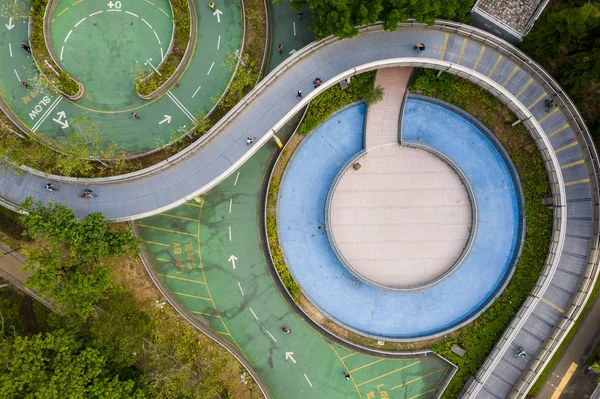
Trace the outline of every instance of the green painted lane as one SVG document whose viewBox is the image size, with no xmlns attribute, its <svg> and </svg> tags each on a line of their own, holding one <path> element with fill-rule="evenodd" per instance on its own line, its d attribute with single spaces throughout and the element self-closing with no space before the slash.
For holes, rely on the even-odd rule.
<svg viewBox="0 0 600 399">
<path fill-rule="evenodd" d="M 58 59 L 62 50 L 64 67 L 89 84 L 85 97 L 80 102 L 73 102 L 55 94 L 42 84 L 36 84 L 38 72 L 30 55 L 20 48 L 21 43 L 27 43 L 27 21 L 23 19 L 10 21 L 7 17 L 0 17 L 0 49 L 3 61 L 0 65 L 0 93 L 16 116 L 33 131 L 60 142 L 68 141 L 71 134 L 86 131 L 100 136 L 104 143 L 114 143 L 128 155 L 138 154 L 157 148 L 182 135 L 214 106 L 213 97 L 222 94 L 234 71 L 221 67 L 228 54 L 239 50 L 241 43 L 242 21 L 239 3 L 220 0 L 215 1 L 218 12 L 210 9 L 207 2 L 194 0 L 194 11 L 198 17 L 198 35 L 192 58 L 179 82 L 163 96 L 153 101 L 141 101 L 135 92 L 130 64 L 136 64 L 146 69 L 161 57 L 160 49 L 166 52 L 171 39 L 172 24 L 163 11 L 170 15 L 170 8 L 164 8 L 166 0 L 132 0 L 120 1 L 120 11 L 116 10 L 117 1 L 98 2 L 87 0 L 63 0 L 53 15 L 52 36 Z M 28 81 L 33 86 L 29 90 L 21 86 L 22 81 Z M 130 114 L 135 111 L 141 118 L 134 121 Z M 15 24 L 10 30 L 3 28 L 8 23 Z M 152 33 L 142 18 L 153 28 Z"/>
<path fill-rule="evenodd" d="M 330 342 L 297 317 L 276 288 L 268 271 L 260 246 L 257 215 L 259 192 L 267 163 L 274 150 L 274 144 L 267 145 L 237 171 L 215 188 L 204 195 L 200 202 L 193 201 L 170 212 L 139 221 L 138 226 L 145 246 L 159 275 L 168 288 L 187 309 L 234 345 L 255 367 L 267 384 L 273 397 L 305 398 L 309 396 L 319 398 L 392 398 L 431 397 L 437 386 L 449 370 L 448 365 L 437 357 L 395 360 L 383 359 L 356 353 Z M 282 326 L 291 329 L 292 333 L 287 335 L 283 333 Z M 351 380 L 345 381 L 344 372 L 350 372 Z"/>
<path fill-rule="evenodd" d="M 154 0 L 150 2 L 134 0 L 98 2 L 86 1 L 60 0 L 55 10 L 50 33 L 56 55 L 64 67 L 68 71 L 86 87 L 85 96 L 77 103 L 87 108 L 105 111 L 117 111 L 141 106 L 145 103 L 136 93 L 134 89 L 135 74 L 141 72 L 145 76 L 152 72 L 152 66 L 157 67 L 167 53 L 173 36 L 173 18 L 168 0 Z"/>
</svg>

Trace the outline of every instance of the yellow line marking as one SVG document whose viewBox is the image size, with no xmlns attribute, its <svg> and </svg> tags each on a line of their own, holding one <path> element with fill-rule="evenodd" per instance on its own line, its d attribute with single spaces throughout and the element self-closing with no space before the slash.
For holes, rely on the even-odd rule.
<svg viewBox="0 0 600 399">
<path fill-rule="evenodd" d="M 165 213 L 161 213 L 158 215 L 169 217 L 181 219 L 191 221 L 200 223 L 199 222 L 199 220 L 191 218 L 183 217 L 169 214 Z"/>
<path fill-rule="evenodd" d="M 516 95 L 517 98 L 525 91 L 534 80 L 535 79 L 531 78 L 530 79 L 522 88 Z"/>
<path fill-rule="evenodd" d="M 553 109 L 542 118 L 539 120 L 537 121 L 541 124 L 542 123 L 554 114 L 559 111 L 558 107 L 555 106 Z"/>
<path fill-rule="evenodd" d="M 217 333 L 223 335 L 231 336 L 231 334 L 227 332 L 214 331 Z"/>
<path fill-rule="evenodd" d="M 164 231 L 172 233 L 185 235 L 197 237 L 197 235 L 195 234 L 187 233 L 169 229 L 161 228 L 153 226 L 146 225 L 139 223 L 138 222 L 138 226 L 157 230 Z"/>
<path fill-rule="evenodd" d="M 569 368 L 562 378 L 560 383 L 559 384 L 551 397 L 551 399 L 558 399 L 574 373 L 578 366 L 577 364 L 573 362 L 570 366 Z"/>
<path fill-rule="evenodd" d="M 344 368 L 348 373 L 348 367 L 331 344 L 328 343 L 329 346 L 338 358 L 344 367 Z M 355 380 L 353 375 L 349 373 L 350 377 L 351 380 L 357 392 L 360 399 L 362 399 L 362 395 Z M 352 353 L 352 355 L 356 354 L 357 353 Z"/>
<path fill-rule="evenodd" d="M 487 76 L 490 77 L 495 71 L 498 65 L 502 59 L 504 57 L 501 55 L 499 55 L 491 71 Z"/>
<path fill-rule="evenodd" d="M 191 313 L 196 314 L 207 316 L 213 317 L 220 318 L 220 316 L 216 314 L 204 313 L 205 312 L 194 311 L 190 311 Z"/>
<path fill-rule="evenodd" d="M 511 80 L 514 75 L 518 70 L 519 69 L 518 66 L 515 66 L 514 68 L 503 84 L 503 87 L 507 87 L 506 86 L 510 80 Z"/>
<path fill-rule="evenodd" d="M 483 46 L 482 45 L 478 56 L 474 65 L 473 70 L 476 70 L 479 63 L 486 48 Z"/>
<path fill-rule="evenodd" d="M 143 0 L 146 2 L 154 6 L 155 6 L 155 4 L 148 0 Z"/>
<path fill-rule="evenodd" d="M 66 8 L 60 12 L 57 16 L 58 17 L 60 17 L 63 13 L 67 11 L 69 7 Z"/>
<path fill-rule="evenodd" d="M 419 397 L 432 392 L 435 391 L 435 387 L 434 389 L 429 390 L 416 395 L 409 398 L 410 399 L 418 398 Z"/>
<path fill-rule="evenodd" d="M 555 153 L 558 153 L 563 151 L 567 149 L 577 145 L 579 143 L 576 141 L 573 142 L 560 148 L 556 150 L 555 149 Z"/>
<path fill-rule="evenodd" d="M 164 14 L 169 18 L 171 18 L 169 14 L 162 9 L 163 8 L 158 7 L 160 11 Z"/>
<path fill-rule="evenodd" d="M 444 58 L 445 53 L 447 45 L 448 40 L 449 38 L 449 34 L 447 33 L 445 33 L 445 36 L 443 45 L 441 51 L 442 51 L 440 59 L 443 60 Z"/>
<path fill-rule="evenodd" d="M 530 110 L 540 101 L 545 97 L 547 96 L 547 93 L 543 92 L 528 108 L 528 110 Z"/>
<path fill-rule="evenodd" d="M 561 170 L 562 169 L 570 168 L 570 167 L 582 164 L 585 162 L 582 158 L 581 160 L 574 162 L 561 166 Z"/>
<path fill-rule="evenodd" d="M 185 203 L 184 205 L 198 208 L 202 208 L 202 205 L 198 205 L 189 203 Z"/>
<path fill-rule="evenodd" d="M 211 298 L 207 298 L 193 295 L 189 294 L 181 293 L 173 291 L 171 292 L 175 295 L 177 295 L 184 296 L 193 298 L 198 299 L 206 300 L 211 301 L 213 300 Z"/>
<path fill-rule="evenodd" d="M 464 37 L 463 42 L 457 63 L 460 64 L 462 60 L 467 43 L 467 39 L 465 38 Z"/>
<path fill-rule="evenodd" d="M 339 358 L 343 360 L 345 359 L 352 356 L 356 355 L 358 353 L 352 353 L 343 357 L 341 357 Z"/>
<path fill-rule="evenodd" d="M 375 361 L 359 367 L 355 369 L 348 371 L 351 373 L 362 369 L 377 363 L 383 361 L 384 359 L 382 358 L 380 359 Z"/>
<path fill-rule="evenodd" d="M 437 389 L 442 382 L 443 381 L 450 370 L 450 367 L 447 367 L 446 370 L 436 385 L 435 389 Z"/>
<path fill-rule="evenodd" d="M 440 369 L 439 369 L 428 374 L 421 376 L 409 381 L 389 389 L 390 391 L 408 385 L 412 383 L 420 380 L 432 375 L 440 372 L 441 371 L 447 370 L 447 367 L 444 368 Z"/>
<path fill-rule="evenodd" d="M 146 243 L 149 244 L 157 245 L 161 246 L 170 247 L 170 246 L 171 245 L 167 244 L 156 242 L 146 240 L 142 240 Z"/>
<path fill-rule="evenodd" d="M 566 124 L 560 128 L 559 128 L 547 136 L 548 138 L 552 137 L 568 128 L 569 126 L 568 122 L 567 124 Z"/>
<path fill-rule="evenodd" d="M 160 258 L 158 257 L 153 258 L 159 261 L 167 262 L 172 263 L 173 260 L 169 259 Z"/>
<path fill-rule="evenodd" d="M 157 273 L 158 276 L 174 279 L 191 282 L 199 284 L 205 284 L 207 283 L 203 281 L 199 281 L 191 279 L 174 276 L 169 275 L 165 274 Z"/>
<path fill-rule="evenodd" d="M 387 376 L 402 370 L 413 366 L 420 363 L 422 361 L 418 360 L 420 361 L 415 362 L 392 371 L 369 380 L 357 385 L 357 387 L 361 386 L 376 380 Z"/>
<path fill-rule="evenodd" d="M 542 297 L 542 298 L 539 299 L 544 303 L 548 305 L 561 313 L 564 313 L 564 309 L 561 308 L 549 301 Z"/>
<path fill-rule="evenodd" d="M 78 4 L 82 2 L 84 0 L 80 0 L 76 1 L 76 2 L 72 4 L 73 6 Z"/>
<path fill-rule="evenodd" d="M 565 183 L 565 186 L 569 186 L 578 184 L 585 183 L 589 182 L 589 178 L 584 178 L 586 179 L 582 179 Z"/>
</svg>

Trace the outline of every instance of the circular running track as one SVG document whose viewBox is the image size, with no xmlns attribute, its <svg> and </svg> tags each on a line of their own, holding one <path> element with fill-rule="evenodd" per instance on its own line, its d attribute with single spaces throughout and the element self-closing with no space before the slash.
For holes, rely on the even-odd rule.
<svg viewBox="0 0 600 399">
<path fill-rule="evenodd" d="M 422 148 L 450 159 L 464 175 L 472 190 L 475 201 L 473 238 L 460 265 L 434 284 L 418 290 L 393 291 L 365 283 L 349 272 L 340 262 L 328 240 L 325 211 L 327 195 L 338 173 L 363 150 L 365 105 L 355 105 L 336 114 L 312 132 L 295 152 L 282 179 L 277 210 L 279 237 L 288 267 L 310 301 L 324 313 L 346 327 L 361 334 L 391 340 L 416 340 L 430 338 L 460 327 L 479 315 L 502 290 L 509 279 L 518 256 L 523 235 L 521 190 L 513 166 L 502 148 L 484 128 L 444 106 L 419 98 L 410 97 L 404 110 L 402 133 L 403 144 Z"/>
</svg>

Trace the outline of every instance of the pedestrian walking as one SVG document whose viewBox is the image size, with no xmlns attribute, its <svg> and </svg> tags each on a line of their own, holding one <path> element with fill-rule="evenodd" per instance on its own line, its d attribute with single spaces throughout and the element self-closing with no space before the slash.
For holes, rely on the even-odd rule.
<svg viewBox="0 0 600 399">
<path fill-rule="evenodd" d="M 29 89 L 30 87 L 29 83 L 27 81 L 23 81 L 22 84 L 22 86 Z"/>
<path fill-rule="evenodd" d="M 26 45 L 27 44 L 22 44 L 21 47 L 22 48 L 29 53 L 31 53 L 31 49 L 30 46 Z"/>
<path fill-rule="evenodd" d="M 303 14 L 303 11 L 299 11 L 298 13 L 298 17 L 301 18 Z"/>
<path fill-rule="evenodd" d="M 418 43 L 415 47 L 415 48 L 419 54 L 425 51 L 426 47 L 424 43 Z"/>
<path fill-rule="evenodd" d="M 139 115 L 137 113 L 133 112 L 131 114 L 134 119 L 138 119 L 139 117 Z"/>
<path fill-rule="evenodd" d="M 554 102 L 555 101 L 551 99 L 547 99 L 546 101 L 545 99 L 545 108 L 547 113 L 549 113 L 550 112 L 552 108 L 556 106 Z"/>
<path fill-rule="evenodd" d="M 256 137 L 248 137 L 247 140 L 247 145 L 249 145 L 253 143 L 256 139 Z"/>
<path fill-rule="evenodd" d="M 315 88 L 319 87 L 321 83 L 322 83 L 320 78 L 318 77 L 314 80 L 313 85 L 314 83 L 314 88 Z"/>
<path fill-rule="evenodd" d="M 524 350 L 524 348 L 523 347 L 519 347 L 518 351 L 512 356 L 516 357 L 514 358 L 521 357 L 525 358 L 527 354 Z"/>
<path fill-rule="evenodd" d="M 283 48 L 284 48 L 282 44 L 280 44 L 277 47 L 278 52 L 279 50 L 279 54 L 282 54 L 283 52 Z"/>
<path fill-rule="evenodd" d="M 350 380 L 350 376 L 349 373 L 345 372 L 344 371 L 344 375 L 346 380 Z"/>
<path fill-rule="evenodd" d="M 215 9 L 215 4 L 214 2 L 210 2 L 209 4 L 209 8 L 211 9 Z"/>
<path fill-rule="evenodd" d="M 290 334 L 291 332 L 291 330 L 286 327 L 283 327 L 282 330 L 285 334 Z"/>
<path fill-rule="evenodd" d="M 302 91 L 300 90 L 298 90 L 296 97 L 298 98 L 302 98 Z"/>
</svg>

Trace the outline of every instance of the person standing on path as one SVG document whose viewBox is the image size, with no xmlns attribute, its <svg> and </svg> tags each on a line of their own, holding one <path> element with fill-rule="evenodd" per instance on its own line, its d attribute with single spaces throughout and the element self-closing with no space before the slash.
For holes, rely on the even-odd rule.
<svg viewBox="0 0 600 399">
<path fill-rule="evenodd" d="M 209 8 L 211 9 L 215 9 L 215 4 L 214 2 L 210 2 L 209 4 Z"/>
<path fill-rule="evenodd" d="M 22 86 L 29 89 L 30 87 L 29 83 L 27 81 L 23 81 L 22 84 Z"/>
<path fill-rule="evenodd" d="M 283 52 L 283 48 L 284 48 L 282 44 L 280 44 L 277 47 L 278 52 L 279 50 L 279 54 L 282 54 Z"/>
<path fill-rule="evenodd" d="M 256 139 L 256 137 L 248 137 L 247 140 L 247 145 L 249 145 L 253 143 Z"/>
<path fill-rule="evenodd" d="M 344 371 L 344 375 L 346 380 L 350 380 L 350 376 L 349 373 L 345 372 Z"/>
<path fill-rule="evenodd" d="M 27 44 L 22 44 L 21 47 L 22 48 L 29 53 L 31 53 L 31 49 L 30 46 L 26 45 Z"/>
<path fill-rule="evenodd" d="M 300 90 L 298 90 L 296 97 L 298 98 L 302 98 L 302 91 Z"/>
</svg>

